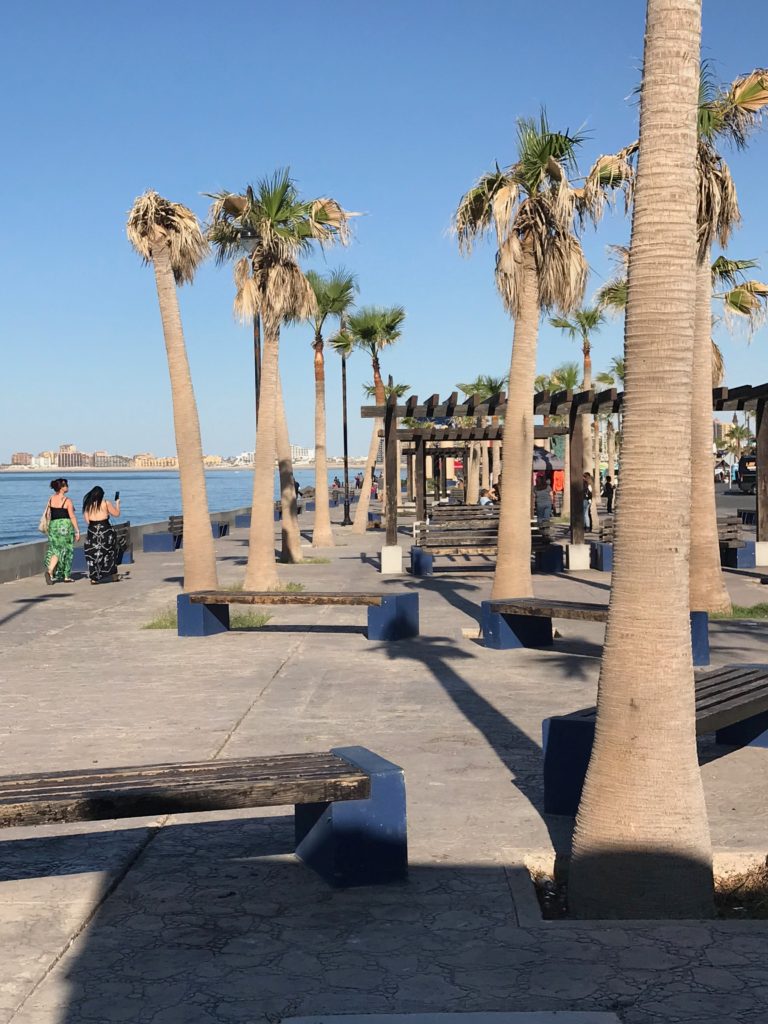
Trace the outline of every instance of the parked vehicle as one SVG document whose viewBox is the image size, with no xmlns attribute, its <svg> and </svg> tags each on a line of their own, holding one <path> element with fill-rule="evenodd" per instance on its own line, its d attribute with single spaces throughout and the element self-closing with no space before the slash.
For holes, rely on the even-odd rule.
<svg viewBox="0 0 768 1024">
<path fill-rule="evenodd" d="M 756 489 L 757 475 L 757 459 L 755 454 L 746 454 L 741 456 L 738 464 L 737 477 L 737 483 L 739 488 L 743 493 L 754 494 Z"/>
</svg>

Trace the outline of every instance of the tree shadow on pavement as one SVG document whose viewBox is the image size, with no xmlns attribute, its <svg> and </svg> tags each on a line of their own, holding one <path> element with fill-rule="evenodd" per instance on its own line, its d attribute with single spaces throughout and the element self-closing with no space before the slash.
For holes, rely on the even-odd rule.
<svg viewBox="0 0 768 1024">
<path fill-rule="evenodd" d="M 54 593 L 46 594 L 33 598 L 24 598 L 18 599 L 11 603 L 23 606 L 3 617 L 0 621 L 0 626 L 4 625 L 9 622 L 28 611 L 35 605 L 43 604 L 49 601 L 64 598 L 69 598 L 74 595 L 71 592 L 67 593 Z"/>
<path fill-rule="evenodd" d="M 542 748 L 522 729 L 501 712 L 454 668 L 454 662 L 474 661 L 473 655 L 446 638 L 437 637 L 421 638 L 416 642 L 383 643 L 378 649 L 391 660 L 413 660 L 427 668 L 435 680 L 469 723 L 482 735 L 501 762 L 511 772 L 513 784 L 537 812 L 546 826 L 553 844 L 557 848 L 563 846 L 563 823 L 550 820 L 544 814 L 543 789 Z"/>
</svg>

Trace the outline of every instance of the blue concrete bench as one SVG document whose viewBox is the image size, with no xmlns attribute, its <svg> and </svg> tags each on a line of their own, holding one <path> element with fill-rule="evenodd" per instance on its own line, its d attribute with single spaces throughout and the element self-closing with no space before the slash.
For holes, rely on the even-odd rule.
<svg viewBox="0 0 768 1024">
<path fill-rule="evenodd" d="M 144 534 L 143 539 L 143 551 L 147 553 L 170 552 L 180 549 L 183 544 L 183 516 L 170 516 L 168 523 L 168 533 L 162 533 Z M 229 535 L 229 523 L 223 520 L 211 520 L 211 531 L 214 539 L 219 539 Z"/>
<path fill-rule="evenodd" d="M 696 674 L 696 732 L 698 736 L 714 732 L 716 743 L 732 746 L 756 745 L 768 748 L 768 665 L 730 666 Z M 568 715 L 546 718 L 542 725 L 544 761 L 544 808 L 546 813 L 574 816 L 577 810 L 594 740 L 596 710 L 593 706 Z"/>
<path fill-rule="evenodd" d="M 606 623 L 608 616 L 608 606 L 595 603 L 541 600 L 534 598 L 509 600 L 485 601 L 481 603 L 481 628 L 485 646 L 498 650 L 523 648 L 540 648 L 552 646 L 554 642 L 552 619 L 557 618 Z M 710 664 L 707 612 L 690 612 L 693 663 L 698 667 Z"/>
<path fill-rule="evenodd" d="M 174 764 L 53 772 L 0 778 L 0 827 L 83 821 L 93 821 L 287 805 L 295 806 L 295 855 L 333 886 L 358 886 L 406 880 L 408 867 L 405 781 L 402 769 L 362 746 L 338 747 L 327 753 L 307 753 Z"/>
<path fill-rule="evenodd" d="M 323 593 L 275 591 L 269 592 L 239 591 L 202 591 L 177 595 L 178 636 L 202 637 L 229 631 L 230 625 L 230 605 L 237 604 L 260 606 L 291 605 L 313 606 L 322 605 L 347 606 L 368 606 L 368 640 L 389 641 L 413 638 L 419 636 L 419 594 Z"/>
<path fill-rule="evenodd" d="M 754 541 L 744 541 L 741 530 L 742 521 L 740 516 L 718 517 L 718 536 L 720 551 L 720 560 L 723 567 L 738 569 L 750 569 L 756 567 L 756 550 Z"/>
<path fill-rule="evenodd" d="M 756 526 L 756 509 L 749 509 L 737 508 L 737 514 L 740 518 L 743 525 Z"/>
</svg>

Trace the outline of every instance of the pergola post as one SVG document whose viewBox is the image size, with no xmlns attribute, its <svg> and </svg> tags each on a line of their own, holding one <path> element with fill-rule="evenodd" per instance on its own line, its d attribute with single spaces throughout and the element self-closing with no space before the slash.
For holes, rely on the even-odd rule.
<svg viewBox="0 0 768 1024">
<path fill-rule="evenodd" d="M 406 455 L 406 496 L 409 503 L 414 501 L 414 456 L 410 453 Z"/>
<path fill-rule="evenodd" d="M 415 449 L 414 461 L 415 475 L 415 486 L 416 520 L 423 523 L 426 519 L 426 465 L 425 440 L 417 435 L 414 439 Z"/>
<path fill-rule="evenodd" d="M 756 411 L 756 469 L 757 473 L 756 488 L 756 538 L 758 542 L 768 542 L 768 407 L 768 400 L 762 399 L 757 402 Z"/>
</svg>

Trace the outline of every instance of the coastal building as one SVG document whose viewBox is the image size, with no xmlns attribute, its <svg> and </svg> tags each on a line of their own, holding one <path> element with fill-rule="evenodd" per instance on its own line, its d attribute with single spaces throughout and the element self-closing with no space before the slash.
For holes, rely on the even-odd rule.
<svg viewBox="0 0 768 1024">
<path fill-rule="evenodd" d="M 204 466 L 209 468 L 218 467 L 222 465 L 223 461 L 222 456 L 218 455 L 204 455 L 203 460 Z"/>
<path fill-rule="evenodd" d="M 11 457 L 11 465 L 16 466 L 31 466 L 33 457 L 31 453 L 25 452 L 14 452 Z"/>
<path fill-rule="evenodd" d="M 307 462 L 313 461 L 315 456 L 315 452 L 314 448 L 309 448 L 305 446 L 291 444 L 291 457 L 294 463 Z"/>
<path fill-rule="evenodd" d="M 255 452 L 251 451 L 252 452 L 245 452 L 241 453 L 233 459 L 231 460 L 235 465 L 252 466 L 254 462 Z"/>
<path fill-rule="evenodd" d="M 109 454 L 105 451 L 99 451 L 93 453 L 93 466 L 96 468 L 129 468 L 133 466 L 133 460 L 126 456 Z"/>
<path fill-rule="evenodd" d="M 60 450 L 57 454 L 57 458 L 56 463 L 58 468 L 65 469 L 91 467 L 93 464 L 93 457 L 89 454 L 82 452 L 69 450 L 65 451 Z"/>
<path fill-rule="evenodd" d="M 132 462 L 135 468 L 158 469 L 178 469 L 178 461 L 176 457 L 156 457 L 151 453 L 139 453 L 133 457 Z"/>
<path fill-rule="evenodd" d="M 44 452 L 39 455 L 33 457 L 30 464 L 32 468 L 39 469 L 46 469 L 53 468 L 55 464 L 55 458 L 53 453 L 49 452 Z"/>
</svg>

